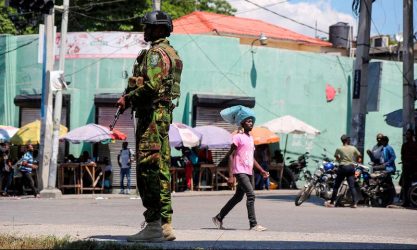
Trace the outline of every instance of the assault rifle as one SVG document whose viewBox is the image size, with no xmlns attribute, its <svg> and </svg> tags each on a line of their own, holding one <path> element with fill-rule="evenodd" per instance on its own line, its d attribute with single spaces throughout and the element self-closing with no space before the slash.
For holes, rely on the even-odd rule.
<svg viewBox="0 0 417 250">
<path fill-rule="evenodd" d="M 118 106 L 118 107 L 114 116 L 114 118 L 112 122 L 109 126 L 111 132 L 113 130 L 119 118 L 120 114 L 122 114 L 124 111 L 125 110 L 120 107 L 122 106 Z M 130 88 L 126 88 L 124 92 L 123 91 L 122 96 L 124 96 L 128 93 L 129 89 Z M 125 104 L 125 106 L 126 104 L 125 109 L 127 108 L 127 103 Z M 126 98 L 125 97 L 125 102 L 126 102 Z"/>
<path fill-rule="evenodd" d="M 129 84 L 128 86 L 122 94 L 122 96 L 124 96 L 131 91 L 136 89 L 138 86 L 143 85 L 143 77 L 135 77 L 133 76 L 128 78 L 130 79 L 128 80 Z M 119 118 L 120 114 L 124 113 L 124 109 L 123 109 L 119 106 L 114 116 L 114 118 L 112 122 L 109 126 L 111 132 L 116 124 L 116 123 Z M 129 106 L 129 100 L 127 100 L 125 99 L 126 104 L 125 108 L 126 110 Z M 132 113 L 133 115 L 133 111 L 132 109 Z"/>
<path fill-rule="evenodd" d="M 109 126 L 111 132 L 115 126 L 117 121 L 119 118 L 120 114 L 122 114 L 122 110 L 121 106 L 118 106 L 118 108 L 114 116 L 114 118 L 111 124 Z"/>
</svg>

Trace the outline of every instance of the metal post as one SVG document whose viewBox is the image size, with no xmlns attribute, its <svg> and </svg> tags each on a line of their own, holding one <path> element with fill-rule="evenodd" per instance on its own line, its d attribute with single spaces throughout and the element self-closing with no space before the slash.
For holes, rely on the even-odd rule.
<svg viewBox="0 0 417 250">
<path fill-rule="evenodd" d="M 153 0 L 153 10 L 156 11 L 160 11 L 161 9 L 161 1 L 163 0 Z"/>
<path fill-rule="evenodd" d="M 61 121 L 62 103 L 62 90 L 57 90 L 55 94 L 55 102 L 53 122 L 54 122 L 53 127 L 52 150 L 52 155 L 50 165 L 48 184 L 48 196 L 52 198 L 56 198 L 62 195 L 61 191 L 56 188 L 57 168 L 57 161 L 59 150 L 59 134 Z M 69 0 L 64 0 L 63 5 L 63 9 L 61 27 L 61 36 L 60 40 L 61 42 L 59 60 L 59 70 L 64 72 L 65 63 L 66 45 L 66 41 L 68 21 L 68 16 Z"/>
<path fill-rule="evenodd" d="M 372 0 L 361 0 L 357 44 L 355 65 L 353 94 L 352 107 L 351 134 L 352 140 L 352 144 L 355 145 L 362 154 L 364 153 L 365 126 L 367 109 L 367 81 L 369 58 L 370 36 L 370 31 L 372 7 Z"/>
<path fill-rule="evenodd" d="M 54 31 L 54 12 L 53 8 L 49 14 L 44 15 L 45 29 L 45 35 L 44 58 L 43 62 L 44 66 L 44 70 L 43 74 L 46 75 L 43 79 L 42 86 L 41 120 L 41 135 L 39 148 L 40 158 L 40 174 L 38 174 L 38 187 L 41 191 L 41 196 L 43 196 L 42 191 L 45 189 L 48 182 L 49 172 L 49 167 L 51 152 L 52 119 L 52 93 L 50 87 L 50 74 L 53 69 L 54 61 L 54 57 L 53 53 L 54 43 L 53 35 Z"/>
<path fill-rule="evenodd" d="M 415 97 L 414 74 L 414 45 L 413 22 L 413 0 L 403 0 L 403 33 L 404 37 L 403 46 L 403 134 L 405 134 L 406 130 L 410 128 L 413 129 L 415 128 L 414 112 L 415 108 Z M 404 141 L 405 143 L 405 136 Z"/>
</svg>

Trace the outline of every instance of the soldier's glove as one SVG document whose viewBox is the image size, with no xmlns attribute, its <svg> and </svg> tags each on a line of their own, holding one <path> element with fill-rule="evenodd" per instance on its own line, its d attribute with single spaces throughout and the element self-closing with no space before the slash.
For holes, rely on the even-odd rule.
<svg viewBox="0 0 417 250">
<path fill-rule="evenodd" d="M 133 77 L 129 77 L 128 82 L 129 89 L 135 89 L 139 87 L 143 87 L 144 83 L 144 78 L 140 76 L 131 76 Z"/>
<path fill-rule="evenodd" d="M 126 108 L 127 107 L 126 104 L 127 95 L 122 95 L 124 96 L 121 96 L 118 100 L 116 104 L 117 107 L 121 107 L 120 108 L 122 114 L 123 112 Z"/>
</svg>

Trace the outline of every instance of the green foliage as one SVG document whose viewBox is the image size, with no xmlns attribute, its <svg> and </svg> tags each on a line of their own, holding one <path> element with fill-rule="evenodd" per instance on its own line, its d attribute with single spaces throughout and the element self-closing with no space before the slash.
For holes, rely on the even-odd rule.
<svg viewBox="0 0 417 250">
<path fill-rule="evenodd" d="M 147 12 L 152 11 L 152 0 L 137 0 L 133 1 L 125 0 L 72 0 L 70 3 L 70 9 L 68 27 L 68 31 L 142 31 L 142 27 L 140 24 L 140 17 Z M 232 15 L 237 11 L 225 0 L 161 0 L 162 4 L 161 9 L 169 14 L 175 19 L 188 14 L 196 10 L 205 11 L 228 15 Z M 37 13 L 17 13 L 17 10 L 9 7 L 7 9 L 3 7 L 0 13 L 0 33 L 23 34 L 32 34 L 38 32 L 38 25 L 43 19 L 41 14 Z M 55 14 L 55 24 L 60 31 L 62 13 L 56 9 Z M 63 0 L 56 0 L 55 5 L 62 5 Z M 4 7 L 4 0 L 0 0 L 0 2 Z"/>
<path fill-rule="evenodd" d="M 8 18 L 7 11 L 6 12 L 5 8 L 2 8 L 0 12 L 0 33 L 3 34 L 17 34 L 17 31 L 14 25 L 10 19 Z"/>
<path fill-rule="evenodd" d="M 126 244 L 115 242 L 111 242 L 88 240 L 75 240 L 68 236 L 61 238 L 54 236 L 38 236 L 34 237 L 24 236 L 20 236 L 5 234 L 0 234 L 0 249 L 89 249 L 93 250 L 94 249 L 110 250 L 117 249 L 127 250 L 142 249 L 151 249 L 147 247 L 140 244 Z M 154 249 L 159 249 L 157 248 L 151 248 Z"/>
<path fill-rule="evenodd" d="M 11 34 L 15 35 L 32 34 L 38 32 L 38 25 L 42 20 L 42 15 L 35 13 L 31 12 L 27 13 L 18 13 L 17 10 L 11 7 L 5 7 L 5 0 L 0 0 L 0 34 Z"/>
<path fill-rule="evenodd" d="M 201 0 L 197 1 L 197 6 L 198 10 L 212 12 L 220 14 L 231 15 L 232 15 L 236 13 L 236 9 L 232 8 L 232 7 L 227 1 L 221 0 Z"/>
</svg>

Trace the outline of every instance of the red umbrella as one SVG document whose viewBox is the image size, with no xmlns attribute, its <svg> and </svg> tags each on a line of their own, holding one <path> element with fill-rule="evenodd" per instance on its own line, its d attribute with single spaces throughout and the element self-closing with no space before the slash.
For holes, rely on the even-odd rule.
<svg viewBox="0 0 417 250">
<path fill-rule="evenodd" d="M 114 140 L 125 140 L 127 139 L 127 135 L 120 131 L 116 129 L 113 129 L 112 131 L 111 138 Z"/>
</svg>

